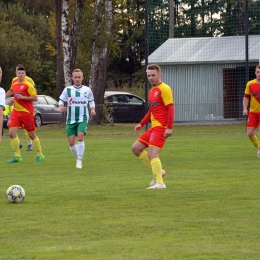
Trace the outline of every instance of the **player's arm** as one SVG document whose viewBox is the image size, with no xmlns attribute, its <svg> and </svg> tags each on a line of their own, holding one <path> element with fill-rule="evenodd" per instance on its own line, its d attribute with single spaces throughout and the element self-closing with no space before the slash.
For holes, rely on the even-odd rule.
<svg viewBox="0 0 260 260">
<path fill-rule="evenodd" d="M 12 96 L 13 95 L 13 91 L 12 90 L 8 90 L 6 93 L 5 97 L 7 98 Z"/>
<path fill-rule="evenodd" d="M 59 107 L 61 112 L 66 112 L 67 110 L 66 106 L 65 108 L 65 103 L 67 103 L 68 97 L 67 90 L 67 86 L 62 92 L 59 98 L 59 103 L 58 101 Z"/>
<path fill-rule="evenodd" d="M 136 125 L 134 129 L 136 133 L 140 133 L 139 132 L 143 126 L 149 122 L 151 118 L 151 114 L 150 109 L 145 116 L 138 125 Z"/>
<path fill-rule="evenodd" d="M 94 100 L 93 100 L 89 102 L 89 104 L 91 111 L 91 115 L 95 116 L 96 115 L 95 108 L 95 104 Z"/>
<path fill-rule="evenodd" d="M 164 138 L 165 136 L 166 138 L 172 135 L 172 131 L 174 120 L 174 105 L 172 104 L 170 104 L 166 106 L 168 112 L 167 113 L 167 118 L 168 116 L 167 123 L 167 127 L 164 134 Z"/>
<path fill-rule="evenodd" d="M 243 115 L 246 116 L 248 115 L 248 111 L 249 97 L 251 96 L 245 93 L 244 95 L 243 102 Z"/>
<path fill-rule="evenodd" d="M 64 105 L 65 103 L 66 102 L 60 99 L 59 102 L 59 108 L 61 112 L 66 112 L 67 110 L 67 109 Z"/>
<path fill-rule="evenodd" d="M 38 97 L 36 96 L 25 96 L 20 94 L 16 94 L 15 96 L 17 99 L 29 101 L 37 101 L 38 99 Z"/>
</svg>

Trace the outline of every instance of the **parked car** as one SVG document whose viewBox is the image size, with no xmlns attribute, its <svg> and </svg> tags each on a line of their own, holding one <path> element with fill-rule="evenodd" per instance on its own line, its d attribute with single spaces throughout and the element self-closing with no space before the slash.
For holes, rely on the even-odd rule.
<svg viewBox="0 0 260 260">
<path fill-rule="evenodd" d="M 35 123 L 37 127 L 38 127 L 44 124 L 60 123 L 62 119 L 62 115 L 63 115 L 59 108 L 58 102 L 56 100 L 49 96 L 45 95 L 38 95 L 38 101 L 34 101 L 35 117 Z"/>
<path fill-rule="evenodd" d="M 35 121 L 35 123 L 37 127 L 39 127 L 44 124 L 48 124 L 57 123 L 61 122 L 62 118 L 62 113 L 59 108 L 58 103 L 56 100 L 49 96 L 45 95 L 38 95 L 38 101 L 33 102 L 34 104 L 35 115 L 34 113 Z M 13 98 L 11 97 L 6 99 L 6 110 L 9 110 L 10 108 L 8 104 L 8 102 Z M 8 115 L 4 115 L 4 126 L 5 128 L 7 123 L 8 117 Z"/>
<path fill-rule="evenodd" d="M 105 115 L 106 119 L 110 122 L 140 122 L 141 120 L 145 115 L 145 100 L 138 96 L 127 92 L 111 91 L 106 91 L 104 95 L 105 101 L 104 100 L 105 108 Z"/>
</svg>

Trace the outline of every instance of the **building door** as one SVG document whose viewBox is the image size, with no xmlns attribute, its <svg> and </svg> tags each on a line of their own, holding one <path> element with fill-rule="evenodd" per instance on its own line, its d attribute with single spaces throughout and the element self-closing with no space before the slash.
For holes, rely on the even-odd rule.
<svg viewBox="0 0 260 260">
<path fill-rule="evenodd" d="M 239 102 L 241 102 L 241 100 L 239 100 L 239 92 L 238 94 L 239 86 L 238 77 L 237 73 L 237 69 L 223 69 L 223 93 L 224 113 L 224 117 L 225 119 L 230 118 L 239 118 Z"/>
</svg>

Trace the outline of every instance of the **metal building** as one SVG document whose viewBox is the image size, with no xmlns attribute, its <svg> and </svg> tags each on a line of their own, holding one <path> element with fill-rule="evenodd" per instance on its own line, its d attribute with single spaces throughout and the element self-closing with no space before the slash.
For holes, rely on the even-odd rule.
<svg viewBox="0 0 260 260">
<path fill-rule="evenodd" d="M 243 95 L 246 83 L 246 43 L 245 36 L 231 36 L 229 37 L 199 38 L 175 38 L 169 39 L 164 43 L 148 57 L 148 64 L 156 63 L 161 66 L 163 75 L 162 79 L 167 84 L 171 86 L 174 92 L 175 110 L 175 121 L 220 120 L 242 118 L 242 103 Z M 260 47 L 260 36 L 249 36 L 248 40 L 249 80 L 255 78 L 255 66 L 259 64 Z"/>
</svg>

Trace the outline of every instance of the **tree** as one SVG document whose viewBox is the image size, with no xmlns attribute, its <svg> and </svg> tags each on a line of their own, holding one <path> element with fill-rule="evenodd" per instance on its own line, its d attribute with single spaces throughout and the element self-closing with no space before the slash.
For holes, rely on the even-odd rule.
<svg viewBox="0 0 260 260">
<path fill-rule="evenodd" d="M 97 0 L 95 16 L 96 17 L 95 24 L 95 38 L 93 38 L 93 42 L 91 62 L 91 66 L 89 78 L 89 87 L 92 88 L 95 99 L 95 103 L 97 104 L 96 111 L 96 117 L 90 122 L 96 124 L 101 122 L 103 115 L 103 109 L 101 104 L 105 103 L 104 102 L 104 95 L 106 83 L 107 68 L 108 52 L 108 42 L 111 34 L 112 14 L 112 0 L 105 0 L 104 2 Z"/>
<path fill-rule="evenodd" d="M 11 81 L 15 74 L 15 68 L 17 64 L 22 63 L 26 68 L 28 73 L 36 80 L 36 84 L 40 84 L 40 80 L 41 70 L 42 63 L 40 54 L 41 44 L 40 40 L 28 24 L 30 20 L 31 21 L 37 24 L 35 17 L 29 17 L 23 10 L 19 5 L 9 5 L 8 8 L 4 6 L 0 8 L 0 26 L 1 30 L 0 39 L 0 52 L 1 62 L 0 66 L 1 66 L 4 72 L 2 83 L 6 90 L 10 87 Z M 43 24 L 45 22 L 40 15 L 37 20 L 41 20 Z"/>
<path fill-rule="evenodd" d="M 116 41 L 115 45 L 117 46 L 116 55 L 111 55 L 109 59 L 108 76 L 108 80 L 113 81 L 114 85 L 119 88 L 125 85 L 131 87 L 137 82 L 144 82 L 145 74 L 141 63 L 144 59 L 145 55 L 145 8 L 143 0 L 125 0 L 114 5 L 113 16 L 114 21 L 112 28 L 112 39 Z"/>
<path fill-rule="evenodd" d="M 56 22 L 55 32 L 56 34 L 56 89 L 58 94 L 62 94 L 61 93 L 63 89 L 63 64 L 62 43 L 61 21 L 62 14 L 61 9 L 62 4 L 62 0 L 55 0 Z"/>
<path fill-rule="evenodd" d="M 67 86 L 72 84 L 72 82 L 71 75 L 75 65 L 75 61 L 77 52 L 77 38 L 79 33 L 81 21 L 81 17 L 84 5 L 84 0 L 77 0 L 74 15 L 74 19 L 71 28 L 71 30 L 69 25 L 70 20 L 69 13 L 70 8 L 69 4 L 69 0 L 62 0 L 62 22 L 61 26 L 62 30 L 63 54 L 64 56 L 64 71 L 65 85 Z"/>
</svg>

